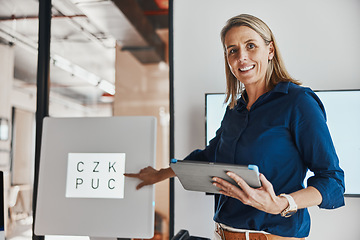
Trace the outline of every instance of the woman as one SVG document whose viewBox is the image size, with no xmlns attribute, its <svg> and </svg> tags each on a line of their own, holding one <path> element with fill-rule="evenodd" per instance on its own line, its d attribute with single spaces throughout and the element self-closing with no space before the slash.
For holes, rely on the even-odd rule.
<svg viewBox="0 0 360 240">
<path fill-rule="evenodd" d="M 310 229 L 310 218 L 307 208 L 316 205 L 322 208 L 333 209 L 344 205 L 344 174 L 341 168 L 327 127 L 324 108 L 320 100 L 311 89 L 302 87 L 298 81 L 292 79 L 285 68 L 272 32 L 266 24 L 254 16 L 243 14 L 230 19 L 221 31 L 221 37 L 224 49 L 227 84 L 227 96 L 226 100 L 229 104 L 220 127 L 215 136 L 204 150 L 196 150 L 184 159 L 201 161 L 229 163 L 244 165 L 254 164 L 259 166 L 262 187 L 257 189 L 251 188 L 238 176 L 231 172 L 227 173 L 240 187 L 240 188 L 214 176 L 213 184 L 221 189 L 222 194 L 216 197 L 216 210 L 214 219 L 217 224 L 215 237 L 219 239 L 303 239 L 308 236 Z M 125 174 L 129 177 L 137 177 L 142 181 L 137 188 L 166 179 L 175 175 L 170 168 L 158 170 L 148 167 L 135 174 Z M 315 173 L 308 180 L 306 189 L 302 184 L 308 169 Z"/>
</svg>

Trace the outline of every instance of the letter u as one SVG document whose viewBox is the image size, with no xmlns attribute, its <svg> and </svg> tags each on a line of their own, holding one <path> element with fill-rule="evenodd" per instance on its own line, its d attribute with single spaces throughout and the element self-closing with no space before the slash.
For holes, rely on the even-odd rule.
<svg viewBox="0 0 360 240">
<path fill-rule="evenodd" d="M 98 185 L 94 186 L 94 179 L 92 179 L 92 184 L 91 184 L 93 189 L 97 189 L 99 186 L 99 177 L 97 180 L 97 184 Z"/>
</svg>

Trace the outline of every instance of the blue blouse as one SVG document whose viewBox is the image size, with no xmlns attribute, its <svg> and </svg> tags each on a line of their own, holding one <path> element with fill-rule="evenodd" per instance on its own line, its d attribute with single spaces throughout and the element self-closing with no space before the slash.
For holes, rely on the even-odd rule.
<svg viewBox="0 0 360 240">
<path fill-rule="evenodd" d="M 233 109 L 227 108 L 220 127 L 215 136 L 204 150 L 195 150 L 184 159 L 212 162 L 228 163 L 245 165 L 254 164 L 258 166 L 260 171 L 273 185 L 276 195 L 283 193 L 291 193 L 304 188 L 303 182 L 308 168 L 315 174 L 307 180 L 307 185 L 315 187 L 322 194 L 322 202 L 319 206 L 320 208 L 333 209 L 344 205 L 344 172 L 339 166 L 339 162 L 326 122 L 326 116 L 323 104 L 312 90 L 289 82 L 281 82 L 272 90 L 259 97 L 248 112 L 246 108 L 246 103 L 241 97 Z M 236 228 L 264 231 L 281 236 L 302 238 L 308 236 L 310 229 L 310 217 L 307 209 L 299 209 L 296 214 L 289 218 L 285 218 L 278 215 L 269 214 L 242 203 L 238 200 L 224 195 L 215 195 L 216 207 L 214 221 Z"/>
</svg>

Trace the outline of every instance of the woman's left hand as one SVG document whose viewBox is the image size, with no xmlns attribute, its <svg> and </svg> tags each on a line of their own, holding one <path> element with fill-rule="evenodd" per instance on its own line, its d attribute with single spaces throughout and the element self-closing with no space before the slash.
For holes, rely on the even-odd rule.
<svg viewBox="0 0 360 240">
<path fill-rule="evenodd" d="M 262 184 L 261 188 L 252 188 L 240 177 L 231 171 L 226 174 L 236 182 L 238 186 L 236 186 L 218 177 L 213 177 L 213 185 L 221 189 L 220 193 L 230 197 L 236 198 L 246 205 L 249 205 L 262 211 L 272 214 L 279 214 L 282 210 L 286 208 L 288 203 L 285 198 L 276 196 L 272 184 L 267 180 L 263 174 L 260 174 L 259 177 Z"/>
</svg>

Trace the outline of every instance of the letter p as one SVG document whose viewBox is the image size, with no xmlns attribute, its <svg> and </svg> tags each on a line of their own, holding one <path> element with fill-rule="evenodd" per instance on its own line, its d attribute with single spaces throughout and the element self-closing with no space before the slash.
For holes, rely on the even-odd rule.
<svg viewBox="0 0 360 240">
<path fill-rule="evenodd" d="M 76 178 L 76 188 L 77 190 L 78 186 L 82 184 L 83 183 L 83 179 L 81 178 Z"/>
</svg>

